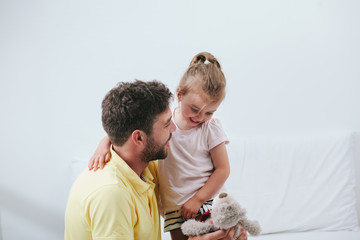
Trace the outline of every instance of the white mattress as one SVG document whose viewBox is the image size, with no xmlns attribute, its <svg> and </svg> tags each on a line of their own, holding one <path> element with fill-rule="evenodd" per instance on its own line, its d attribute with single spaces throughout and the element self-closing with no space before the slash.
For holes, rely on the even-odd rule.
<svg viewBox="0 0 360 240">
<path fill-rule="evenodd" d="M 286 233 L 272 234 L 262 235 L 257 237 L 249 236 L 248 239 L 251 240 L 360 240 L 360 232 L 358 231 L 338 231 L 334 232 L 308 232 Z"/>
<path fill-rule="evenodd" d="M 358 231 L 338 231 L 334 232 L 306 232 L 286 233 L 270 234 L 254 237 L 249 235 L 247 240 L 360 240 L 360 232 Z M 171 240 L 170 234 L 168 233 L 162 233 L 162 240 Z"/>
</svg>

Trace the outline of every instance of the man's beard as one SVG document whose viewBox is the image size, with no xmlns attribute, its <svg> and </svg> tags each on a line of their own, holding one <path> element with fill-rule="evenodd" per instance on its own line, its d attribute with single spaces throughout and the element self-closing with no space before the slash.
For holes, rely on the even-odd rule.
<svg viewBox="0 0 360 240">
<path fill-rule="evenodd" d="M 156 144 L 153 138 L 151 137 L 149 137 L 147 141 L 147 145 L 143 151 L 142 154 L 142 160 L 145 162 L 149 162 L 155 160 L 161 159 L 165 159 L 167 157 L 168 153 L 168 149 L 165 149 L 166 144 L 167 144 L 171 137 L 171 133 L 170 136 L 168 140 L 165 144 L 161 145 Z"/>
</svg>

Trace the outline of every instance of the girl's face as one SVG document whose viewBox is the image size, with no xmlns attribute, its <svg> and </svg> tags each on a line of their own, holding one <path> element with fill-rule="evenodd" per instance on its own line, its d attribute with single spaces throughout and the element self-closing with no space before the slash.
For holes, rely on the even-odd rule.
<svg viewBox="0 0 360 240">
<path fill-rule="evenodd" d="M 178 99 L 180 103 L 179 106 L 179 110 L 175 116 L 175 120 L 178 125 L 181 129 L 186 130 L 190 129 L 212 118 L 213 114 L 217 109 L 221 102 L 212 102 L 207 99 L 209 99 L 206 93 L 201 90 L 196 91 L 192 90 L 185 94 L 185 95 L 180 93 L 178 88 Z"/>
</svg>

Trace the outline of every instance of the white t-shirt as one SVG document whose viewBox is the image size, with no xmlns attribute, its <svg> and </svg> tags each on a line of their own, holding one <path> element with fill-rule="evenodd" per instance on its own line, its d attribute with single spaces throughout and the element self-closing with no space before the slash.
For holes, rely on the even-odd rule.
<svg viewBox="0 0 360 240">
<path fill-rule="evenodd" d="M 167 158 L 158 162 L 159 170 L 159 184 L 161 200 L 161 209 L 166 212 L 177 210 L 198 191 L 203 187 L 213 172 L 214 168 L 209 150 L 224 142 L 228 144 L 228 140 L 219 120 L 213 118 L 197 126 L 188 130 L 182 130 L 178 128 L 172 133 L 173 135 L 170 141 L 170 150 Z M 224 186 L 213 196 L 214 198 L 219 192 L 224 191 Z"/>
</svg>

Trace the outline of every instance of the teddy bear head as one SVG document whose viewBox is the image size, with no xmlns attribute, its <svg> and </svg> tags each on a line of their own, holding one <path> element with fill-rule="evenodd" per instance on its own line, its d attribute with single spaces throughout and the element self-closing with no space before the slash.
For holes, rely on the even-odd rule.
<svg viewBox="0 0 360 240">
<path fill-rule="evenodd" d="M 226 193 L 221 193 L 215 197 L 213 201 L 213 209 L 211 213 L 211 217 L 213 221 L 214 225 L 222 229 L 228 229 L 236 225 L 240 220 L 242 218 L 246 215 L 246 210 L 242 208 L 241 207 L 240 205 L 233 197 Z"/>
</svg>

